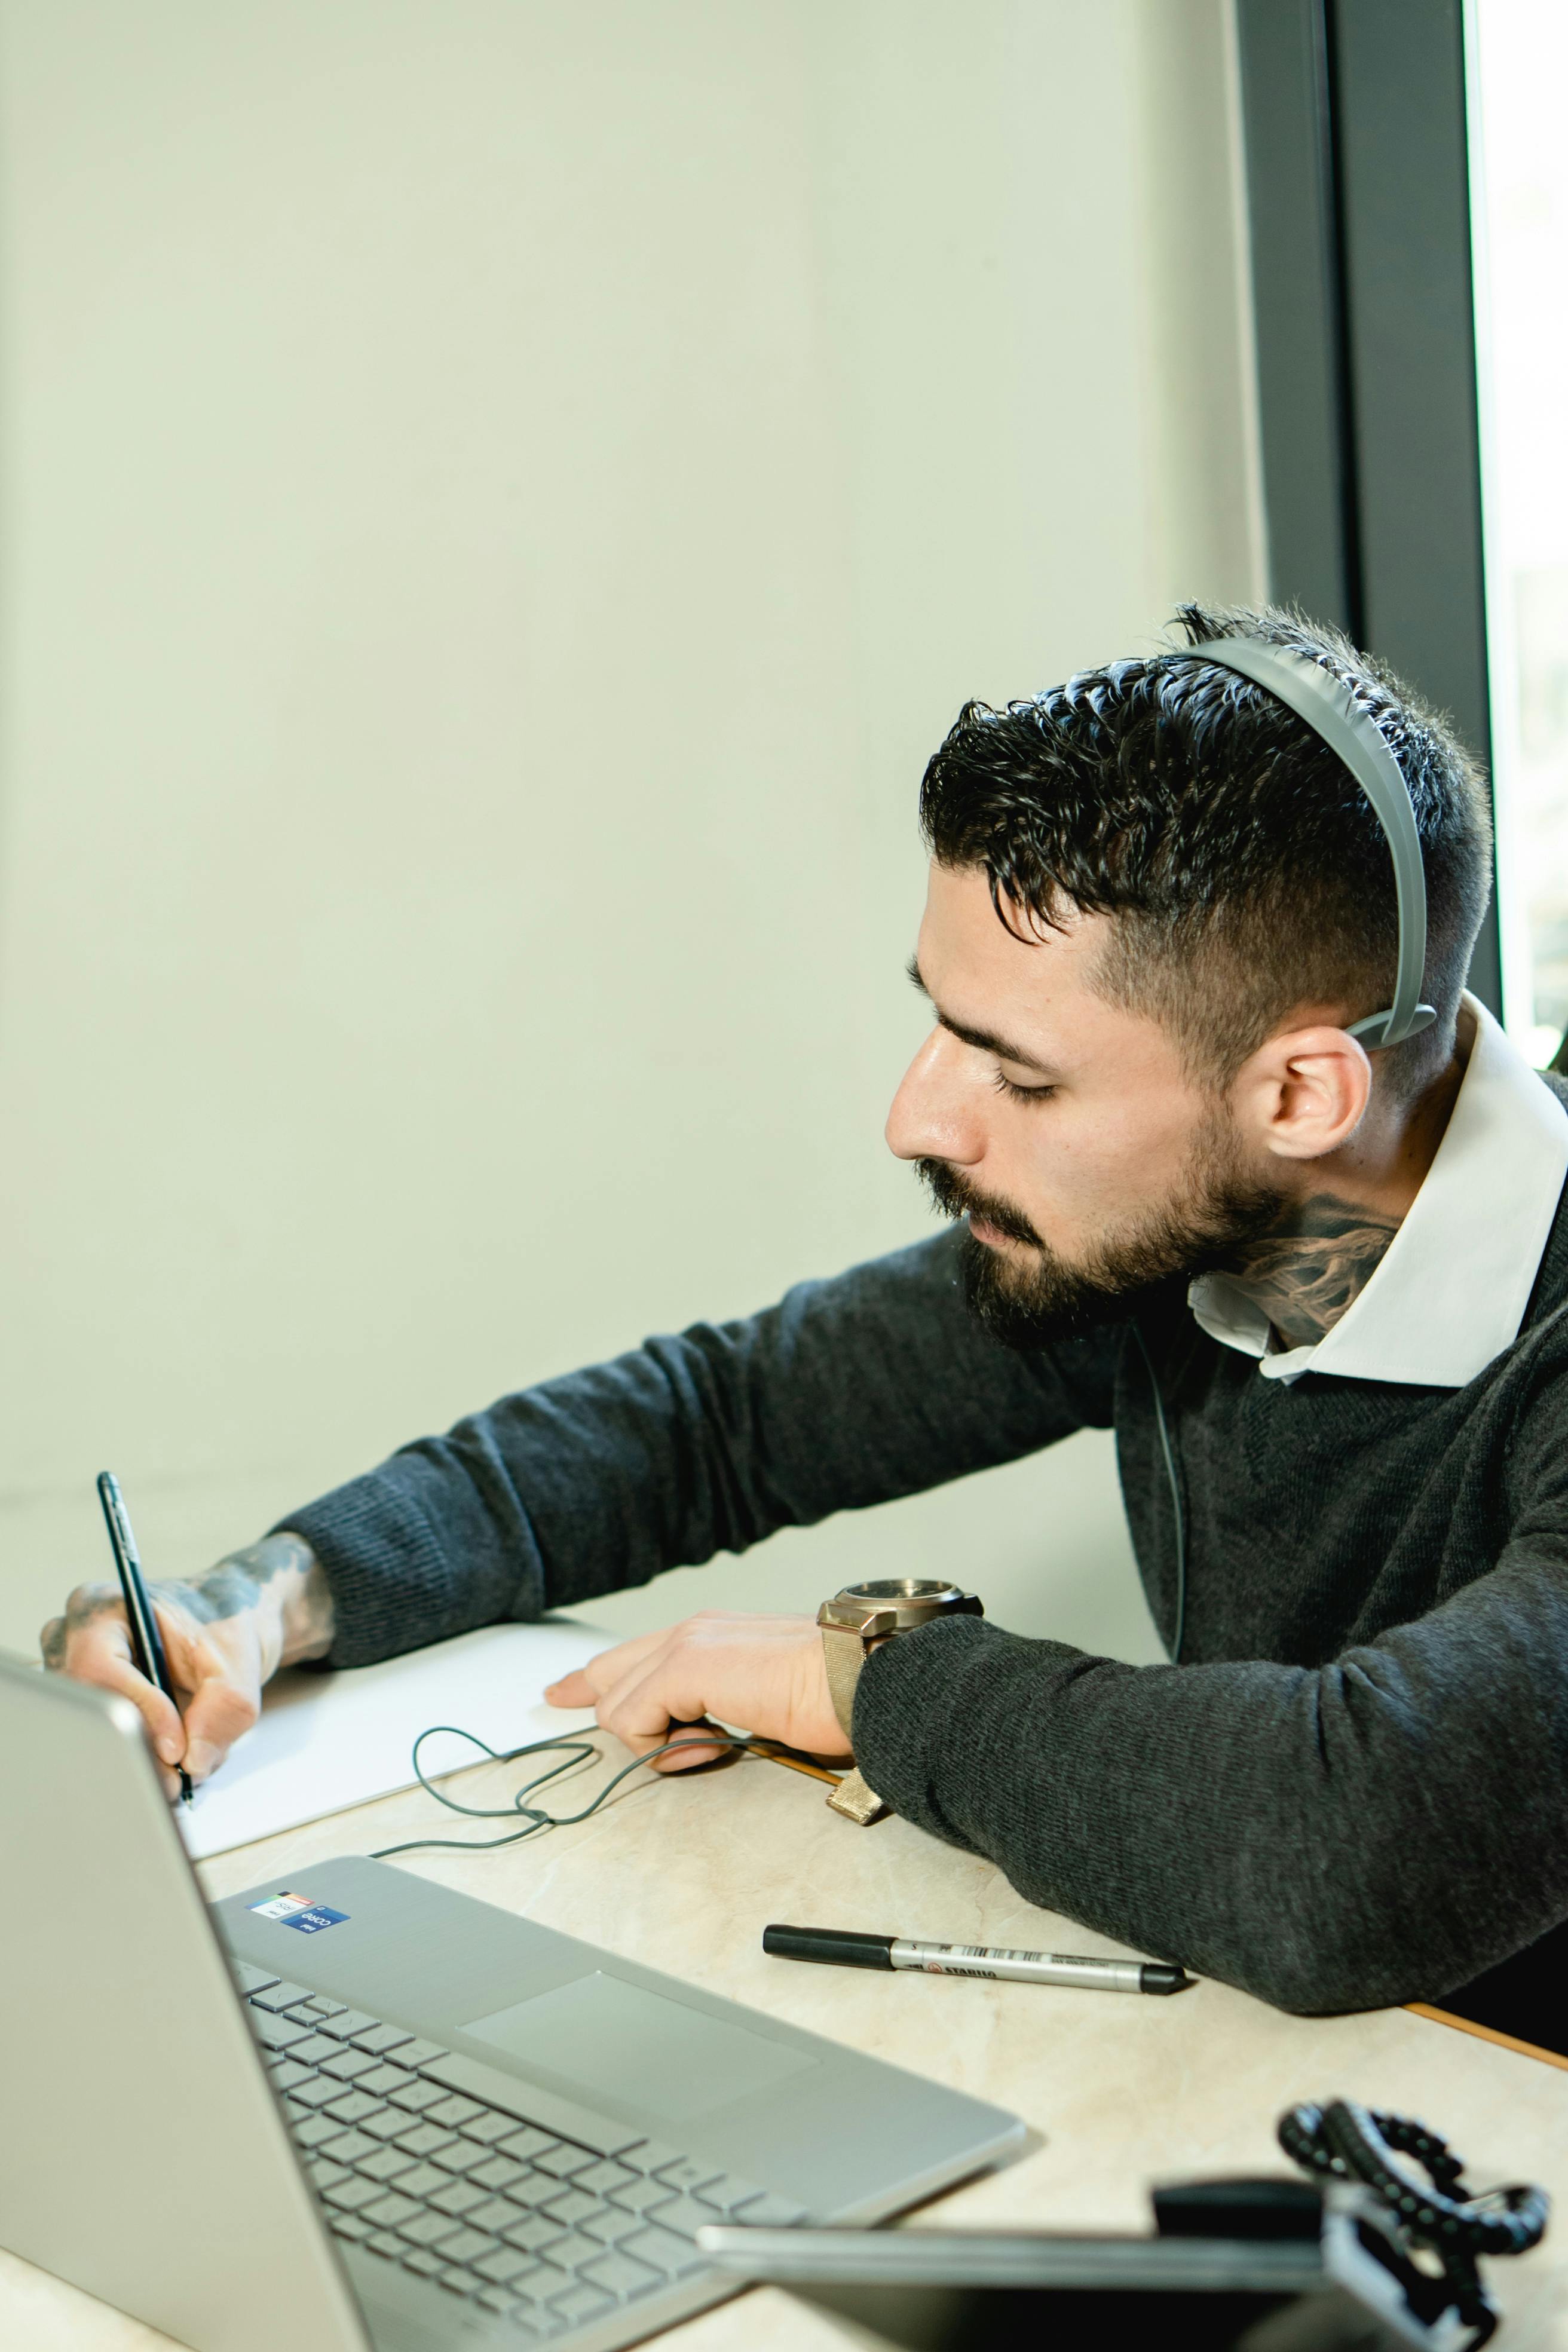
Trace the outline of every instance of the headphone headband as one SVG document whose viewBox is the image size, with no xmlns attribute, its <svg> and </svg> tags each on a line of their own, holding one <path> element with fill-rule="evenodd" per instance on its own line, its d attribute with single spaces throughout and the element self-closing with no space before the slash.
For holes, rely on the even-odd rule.
<svg viewBox="0 0 1568 2352">
<path fill-rule="evenodd" d="M 1402 771 L 1379 727 L 1341 679 L 1308 656 L 1248 636 L 1232 636 L 1174 650 L 1178 657 L 1208 662 L 1245 677 L 1275 695 L 1309 725 L 1347 767 L 1366 795 L 1386 837 L 1394 864 L 1398 937 L 1394 1006 L 1351 1024 L 1348 1033 L 1371 1049 L 1396 1045 L 1427 1028 L 1437 1018 L 1433 1007 L 1419 1001 L 1426 960 L 1426 903 L 1421 847 L 1412 799 Z"/>
</svg>

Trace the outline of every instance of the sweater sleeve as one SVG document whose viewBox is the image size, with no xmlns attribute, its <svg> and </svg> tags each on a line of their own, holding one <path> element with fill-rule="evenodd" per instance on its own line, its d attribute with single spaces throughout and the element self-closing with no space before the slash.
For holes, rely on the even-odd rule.
<svg viewBox="0 0 1568 2352">
<path fill-rule="evenodd" d="M 1026 1454 L 1086 1424 L 1110 1425 L 1116 1335 L 1110 1332 L 1030 1355 L 1007 1352 L 977 1328 L 961 1296 L 955 1234 L 950 1233 L 828 1280 L 806 1283 L 756 1317 L 650 1340 L 624 1357 L 512 1394 L 439 1437 L 427 1438 L 279 1522 L 310 1542 L 334 1596 L 333 1665 L 357 1665 L 491 1622 L 527 1618 L 754 1544 L 776 1529 L 910 1494 Z"/>
<path fill-rule="evenodd" d="M 1568 1518 L 1560 1496 L 1524 1517 L 1497 1564 L 1445 1604 L 1316 1670 L 1255 1661 L 1136 1668 L 966 1620 L 943 1621 L 876 1652 L 861 1675 L 855 1713 L 855 1751 L 869 1781 L 905 1818 L 994 1859 L 1027 1899 L 1303 2014 L 1439 1998 L 1568 1917 Z"/>
</svg>

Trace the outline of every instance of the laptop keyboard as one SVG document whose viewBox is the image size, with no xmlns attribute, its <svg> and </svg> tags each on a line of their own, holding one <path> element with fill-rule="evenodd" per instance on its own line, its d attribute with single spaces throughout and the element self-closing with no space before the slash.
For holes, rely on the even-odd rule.
<svg viewBox="0 0 1568 2352">
<path fill-rule="evenodd" d="M 804 2219 L 804 2209 L 666 2144 L 646 2139 L 606 2155 L 454 2087 L 440 2076 L 473 2079 L 486 2071 L 434 2042 L 244 1962 L 234 1963 L 251 2023 L 279 2092 L 304 2164 L 333 2232 L 544 2339 L 610 2313 L 706 2266 L 693 2242 L 697 2228 L 721 2220 L 782 2227 Z"/>
</svg>

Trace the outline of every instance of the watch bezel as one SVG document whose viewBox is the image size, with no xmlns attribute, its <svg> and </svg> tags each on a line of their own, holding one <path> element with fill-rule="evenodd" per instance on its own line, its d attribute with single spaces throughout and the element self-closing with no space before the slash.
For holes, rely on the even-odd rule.
<svg viewBox="0 0 1568 2352">
<path fill-rule="evenodd" d="M 915 1629 L 940 1616 L 962 1614 L 984 1615 L 979 1598 L 950 1581 L 936 1580 L 868 1580 L 860 1585 L 847 1586 L 819 1607 L 817 1625 L 857 1634 L 868 1641 Z"/>
</svg>

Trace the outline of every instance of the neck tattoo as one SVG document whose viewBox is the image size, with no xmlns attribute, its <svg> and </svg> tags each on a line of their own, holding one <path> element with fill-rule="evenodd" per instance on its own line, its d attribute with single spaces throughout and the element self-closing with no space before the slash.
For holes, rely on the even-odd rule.
<svg viewBox="0 0 1568 2352">
<path fill-rule="evenodd" d="M 1357 1203 L 1327 1193 L 1313 1197 L 1292 1208 L 1279 1226 L 1239 1253 L 1232 1270 L 1267 1316 L 1280 1339 L 1289 1348 L 1316 1345 L 1345 1313 L 1371 1278 L 1398 1229 L 1398 1221 Z"/>
</svg>

